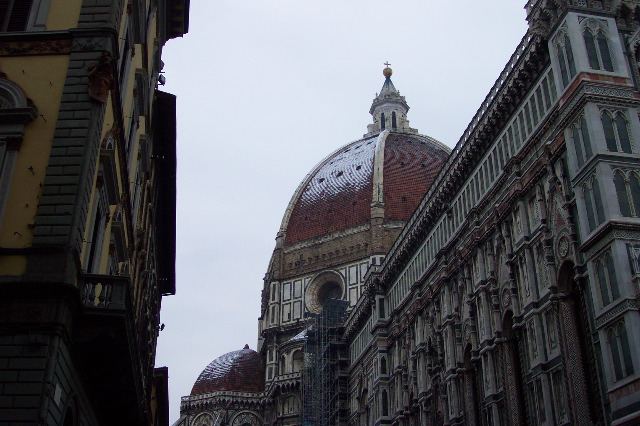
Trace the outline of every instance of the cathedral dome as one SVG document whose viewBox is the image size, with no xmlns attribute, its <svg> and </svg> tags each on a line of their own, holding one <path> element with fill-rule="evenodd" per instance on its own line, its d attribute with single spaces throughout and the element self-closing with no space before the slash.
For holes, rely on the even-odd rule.
<svg viewBox="0 0 640 426">
<path fill-rule="evenodd" d="M 418 134 L 417 130 L 410 127 L 407 117 L 409 106 L 391 80 L 392 70 L 387 65 L 383 72 L 385 80 L 380 93 L 374 98 L 370 110 L 373 121 L 363 139 L 350 143 L 335 151 L 319 163 L 304 179 L 294 194 L 285 213 L 279 232 L 280 245 L 290 246 L 300 242 L 320 238 L 324 240 L 333 238 L 336 232 L 350 229 L 355 232 L 369 226 L 373 219 L 382 219 L 385 224 L 406 222 L 412 214 L 447 160 L 451 151 L 447 146 L 430 137 Z"/>
<path fill-rule="evenodd" d="M 378 206 L 383 208 L 385 221 L 407 221 L 445 163 L 450 153 L 450 149 L 435 139 L 415 133 L 395 130 L 385 130 L 379 133 L 348 144 L 328 156 L 311 171 L 299 186 L 287 209 L 280 232 L 284 237 L 284 244 L 289 245 L 330 234 L 334 232 L 369 224 L 372 218 L 372 207 Z"/>
<path fill-rule="evenodd" d="M 205 368 L 199 376 L 194 385 L 191 392 L 191 396 L 223 391 L 227 391 L 251 393 L 258 393 L 264 391 L 264 366 L 260 356 L 256 351 L 249 349 L 248 345 L 245 345 L 244 349 L 230 352 L 215 359 Z"/>
</svg>

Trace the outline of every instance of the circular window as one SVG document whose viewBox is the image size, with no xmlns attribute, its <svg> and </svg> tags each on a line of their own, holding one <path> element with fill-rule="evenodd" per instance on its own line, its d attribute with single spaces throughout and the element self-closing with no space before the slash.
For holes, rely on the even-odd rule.
<svg viewBox="0 0 640 426">
<path fill-rule="evenodd" d="M 337 273 L 333 271 L 325 271 L 314 278 L 307 288 L 305 296 L 305 301 L 308 311 L 315 313 L 319 313 L 329 299 L 342 299 L 344 295 L 344 284 L 341 276 Z"/>
<path fill-rule="evenodd" d="M 337 299 L 341 298 L 342 294 L 342 290 L 341 285 L 334 281 L 330 281 L 323 284 L 320 288 L 318 292 L 318 301 L 323 307 L 328 299 Z"/>
</svg>

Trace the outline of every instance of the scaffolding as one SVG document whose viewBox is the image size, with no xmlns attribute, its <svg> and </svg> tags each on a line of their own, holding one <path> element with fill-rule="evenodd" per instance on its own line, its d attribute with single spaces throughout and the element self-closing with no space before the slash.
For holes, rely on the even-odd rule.
<svg viewBox="0 0 640 426">
<path fill-rule="evenodd" d="M 346 425 L 347 411 L 347 376 L 345 372 L 348 362 L 346 346 L 342 339 L 342 320 L 345 312 L 349 305 L 348 301 L 333 299 L 329 299 L 325 304 L 321 313 L 312 317 L 312 325 L 308 332 L 304 347 L 304 365 L 302 381 L 302 395 L 303 411 L 302 426 Z"/>
</svg>

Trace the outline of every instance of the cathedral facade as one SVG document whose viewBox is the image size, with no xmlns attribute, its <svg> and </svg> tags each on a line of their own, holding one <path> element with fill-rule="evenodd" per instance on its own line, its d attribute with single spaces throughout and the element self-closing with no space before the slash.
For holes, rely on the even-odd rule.
<svg viewBox="0 0 640 426">
<path fill-rule="evenodd" d="M 182 398 L 180 425 L 413 425 L 636 424 L 640 419 L 640 279 L 640 122 L 639 117 L 640 1 L 530 0 L 526 5 L 529 29 L 453 150 L 409 127 L 407 119 L 408 104 L 391 83 L 391 69 L 385 69 L 385 81 L 370 110 L 374 120 L 364 137 L 333 152 L 305 177 L 287 207 L 264 283 L 257 351 L 247 348 L 217 358 L 201 373 L 190 395 Z"/>
<path fill-rule="evenodd" d="M 162 295 L 175 294 L 175 248 L 176 96 L 161 91 L 162 48 L 169 39 L 182 36 L 188 29 L 189 0 L 13 0 L 0 2 L 0 425 L 168 425 L 168 369 L 154 367 Z"/>
</svg>

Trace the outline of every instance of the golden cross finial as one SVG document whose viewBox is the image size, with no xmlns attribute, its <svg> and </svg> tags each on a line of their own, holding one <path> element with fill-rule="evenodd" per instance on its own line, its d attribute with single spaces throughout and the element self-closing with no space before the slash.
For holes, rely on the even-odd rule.
<svg viewBox="0 0 640 426">
<path fill-rule="evenodd" d="M 383 64 L 387 67 L 391 66 L 390 65 L 390 62 L 389 64 L 388 61 Z"/>
</svg>

